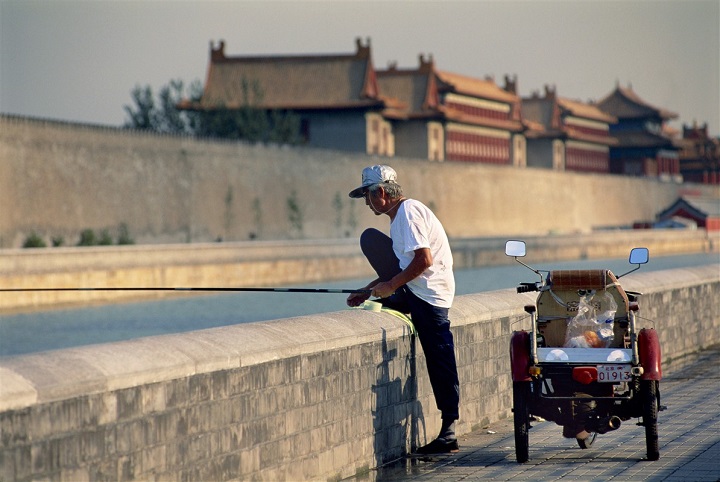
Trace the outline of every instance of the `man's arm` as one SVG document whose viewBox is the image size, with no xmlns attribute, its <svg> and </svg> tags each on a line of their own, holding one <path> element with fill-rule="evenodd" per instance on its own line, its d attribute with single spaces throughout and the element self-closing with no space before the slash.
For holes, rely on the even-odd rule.
<svg viewBox="0 0 720 482">
<path fill-rule="evenodd" d="M 399 288 L 419 276 L 432 265 L 433 261 L 432 255 L 429 248 L 420 248 L 414 251 L 415 254 L 413 259 L 405 269 L 396 275 L 390 280 L 386 282 L 380 282 L 374 285 L 372 295 L 379 298 L 385 298 L 393 294 Z"/>
</svg>

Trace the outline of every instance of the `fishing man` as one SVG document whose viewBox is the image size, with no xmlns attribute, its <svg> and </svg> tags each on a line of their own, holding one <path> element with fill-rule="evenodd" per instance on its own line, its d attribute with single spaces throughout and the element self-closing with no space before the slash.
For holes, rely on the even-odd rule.
<svg viewBox="0 0 720 482">
<path fill-rule="evenodd" d="M 362 185 L 349 193 L 350 198 L 365 198 L 366 205 L 377 215 L 387 215 L 390 219 L 390 237 L 371 227 L 363 232 L 360 239 L 361 249 L 379 276 L 362 289 L 371 290 L 371 294 L 351 294 L 346 301 L 349 306 L 359 306 L 371 296 L 378 297 L 384 306 L 410 314 L 424 352 L 429 376 L 437 406 L 442 415 L 442 427 L 437 438 L 415 452 L 422 454 L 449 453 L 459 451 L 454 422 L 459 418 L 459 385 L 453 341 L 448 315 L 455 293 L 452 256 L 447 236 L 441 223 L 430 209 L 419 201 L 404 197 L 401 186 L 397 182 L 397 173 L 388 165 L 375 165 L 362 170 Z"/>
</svg>

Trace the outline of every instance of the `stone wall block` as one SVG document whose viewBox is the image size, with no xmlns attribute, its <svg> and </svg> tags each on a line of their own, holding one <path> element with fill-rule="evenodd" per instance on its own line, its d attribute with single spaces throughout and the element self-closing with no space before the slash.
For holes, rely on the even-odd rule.
<svg viewBox="0 0 720 482">
<path fill-rule="evenodd" d="M 242 395 L 236 396 L 231 398 L 231 419 L 235 421 L 246 421 L 250 420 L 256 416 L 258 399 L 257 394 L 253 393 L 247 393 Z"/>
<path fill-rule="evenodd" d="M 141 416 L 143 411 L 142 396 L 142 387 L 132 387 L 117 391 L 117 418 L 119 422 L 125 421 L 131 419 Z"/>
<path fill-rule="evenodd" d="M 204 403 L 203 404 L 190 406 L 186 411 L 188 426 L 188 436 L 197 436 L 206 433 L 210 430 L 211 422 L 208 415 L 212 404 Z"/>
<path fill-rule="evenodd" d="M 188 402 L 192 404 L 209 401 L 211 398 L 213 391 L 212 384 L 213 386 L 213 376 L 210 374 L 201 374 L 190 377 L 189 382 Z"/>
<path fill-rule="evenodd" d="M 166 401 L 166 408 L 179 407 L 185 407 L 189 402 L 190 397 L 189 378 L 183 378 L 170 380 L 165 384 L 166 395 L 165 393 Z"/>
<path fill-rule="evenodd" d="M 3 447 L 12 447 L 25 444 L 30 440 L 29 434 L 38 424 L 32 420 L 32 412 L 39 413 L 29 408 L 19 410 L 11 410 L 0 413 L 0 445 Z M 41 436 L 41 432 L 37 431 L 32 433 L 35 436 Z"/>
<path fill-rule="evenodd" d="M 167 460 L 166 453 L 166 445 L 153 445 L 142 450 L 140 456 L 140 473 L 141 477 L 144 475 L 151 475 L 164 472 L 167 468 L 166 461 Z"/>
<path fill-rule="evenodd" d="M 142 410 L 144 414 L 150 414 L 154 412 L 160 412 L 166 409 L 166 393 L 167 383 L 155 383 L 147 385 L 141 393 L 142 397 L 141 401 L 142 405 Z"/>
<path fill-rule="evenodd" d="M 124 422 L 117 424 L 115 428 L 116 448 L 117 454 L 122 455 L 127 455 L 136 450 L 136 448 L 141 447 L 144 437 L 143 420 L 135 420 L 128 422 Z"/>
<path fill-rule="evenodd" d="M 82 465 L 86 466 L 90 463 L 103 458 L 106 456 L 105 450 L 106 448 L 106 429 L 101 426 L 90 430 L 85 430 L 79 434 L 80 442 L 80 454 Z"/>
</svg>

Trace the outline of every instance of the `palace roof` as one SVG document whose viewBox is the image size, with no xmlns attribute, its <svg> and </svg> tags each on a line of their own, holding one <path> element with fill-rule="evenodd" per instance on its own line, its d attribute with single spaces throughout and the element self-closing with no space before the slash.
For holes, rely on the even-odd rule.
<svg viewBox="0 0 720 482">
<path fill-rule="evenodd" d="M 590 103 L 585 103 L 578 101 L 560 97 L 558 97 L 557 100 L 559 106 L 565 111 L 573 116 L 612 124 L 617 123 L 617 118 L 604 112 L 597 107 L 597 105 Z"/>
<path fill-rule="evenodd" d="M 647 131 L 618 131 L 613 133 L 613 136 L 617 138 L 619 143 L 618 147 L 625 148 L 675 148 L 673 140 L 665 136 Z"/>
<path fill-rule="evenodd" d="M 664 210 L 657 214 L 657 219 L 667 219 L 673 216 L 679 215 L 699 221 L 704 225 L 708 218 L 720 220 L 720 198 L 707 195 L 683 195 L 677 199 L 674 203 Z"/>
<path fill-rule="evenodd" d="M 445 71 L 436 70 L 436 74 L 439 81 L 439 90 L 444 91 L 448 91 L 470 96 L 512 104 L 519 100 L 518 96 L 499 87 L 493 80 L 472 78 L 466 76 Z"/>
<path fill-rule="evenodd" d="M 522 101 L 523 120 L 527 128 L 526 137 L 531 138 L 557 138 L 561 137 L 594 143 L 613 146 L 618 144 L 617 139 L 608 135 L 596 134 L 589 130 L 577 127 L 571 123 L 563 122 L 563 117 L 567 116 L 607 124 L 613 124 L 617 122 L 617 118 L 603 112 L 594 104 L 586 103 L 557 96 L 554 88 L 545 86 L 545 97 L 540 97 L 537 92 Z"/>
<path fill-rule="evenodd" d="M 364 46 L 358 38 L 356 53 L 331 55 L 248 56 L 227 57 L 224 52 L 224 42 L 220 42 L 217 48 L 211 46 L 211 57 L 202 99 L 199 103 L 184 103 L 183 108 L 211 109 L 219 107 L 238 108 L 248 105 L 269 109 L 326 109 L 383 107 L 386 100 L 380 95 L 372 62 L 369 42 Z"/>
<path fill-rule="evenodd" d="M 426 60 L 421 54 L 419 67 L 415 69 L 398 69 L 394 64 L 385 70 L 377 71 L 378 83 L 383 94 L 396 99 L 405 106 L 405 118 L 435 118 L 517 132 L 522 130 L 523 126 L 519 119 L 519 97 L 497 86 L 493 81 L 476 79 L 436 69 L 432 57 Z M 441 96 L 448 93 L 454 93 L 472 98 L 509 104 L 511 111 L 510 120 L 495 119 L 469 114 L 442 103 Z"/>
<path fill-rule="evenodd" d="M 405 118 L 435 117 L 440 115 L 437 109 L 439 103 L 434 76 L 420 69 L 398 69 L 394 66 L 386 70 L 377 71 L 378 84 L 383 94 L 396 99 L 402 104 Z"/>
<path fill-rule="evenodd" d="M 598 107 L 603 111 L 619 118 L 631 118 L 658 117 L 664 120 L 668 120 L 677 118 L 678 114 L 664 109 L 653 106 L 642 99 L 635 93 L 631 87 L 623 88 L 618 84 L 613 92 L 608 95 L 597 103 Z"/>
</svg>

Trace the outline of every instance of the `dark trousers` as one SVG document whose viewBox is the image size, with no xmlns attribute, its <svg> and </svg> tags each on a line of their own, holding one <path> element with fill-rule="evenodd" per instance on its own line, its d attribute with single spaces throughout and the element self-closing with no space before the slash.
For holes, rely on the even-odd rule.
<svg viewBox="0 0 720 482">
<path fill-rule="evenodd" d="M 427 369 L 437 406 L 446 421 L 457 420 L 459 416 L 459 380 L 457 370 L 453 337 L 448 316 L 449 309 L 434 306 L 413 294 L 407 286 L 403 286 L 390 297 L 380 300 L 383 305 L 401 312 L 410 314 L 426 358 Z M 400 272 L 399 261 L 392 250 L 392 240 L 381 231 L 371 228 L 363 232 L 360 239 L 361 249 L 381 281 L 387 281 Z"/>
</svg>

